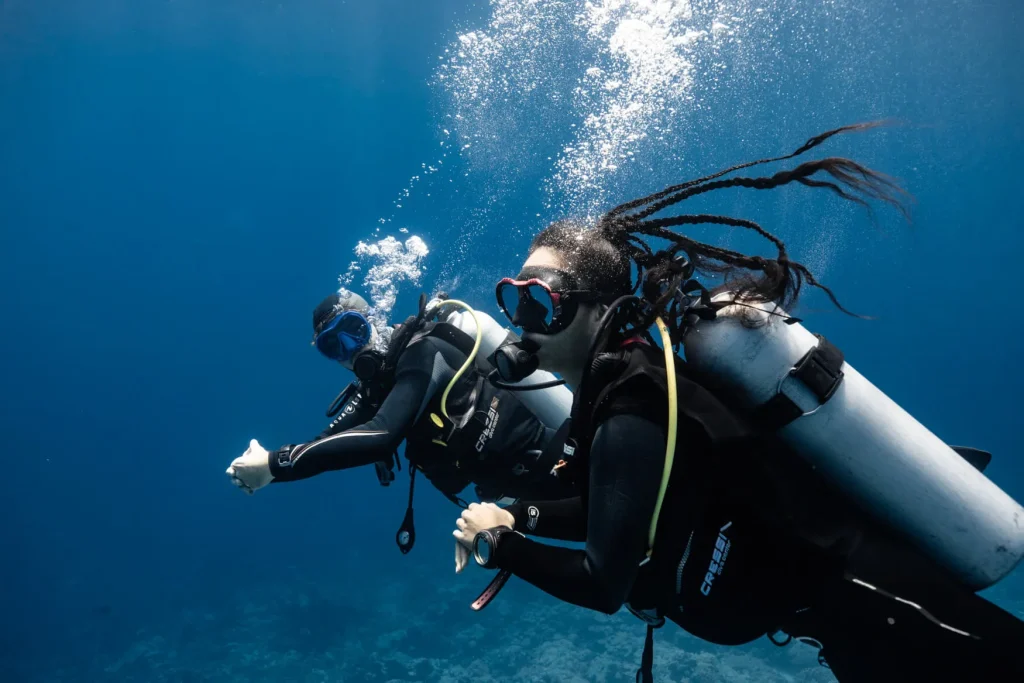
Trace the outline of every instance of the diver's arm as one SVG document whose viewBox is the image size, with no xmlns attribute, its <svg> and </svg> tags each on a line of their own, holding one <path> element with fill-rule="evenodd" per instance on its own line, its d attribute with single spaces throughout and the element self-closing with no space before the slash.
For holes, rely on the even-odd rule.
<svg viewBox="0 0 1024 683">
<path fill-rule="evenodd" d="M 560 600 L 610 614 L 616 612 L 626 600 L 646 551 L 647 536 L 662 475 L 664 458 L 665 432 L 659 425 L 635 415 L 616 415 L 603 422 L 596 432 L 590 455 L 591 460 L 586 549 L 578 550 L 543 545 L 516 534 L 505 534 L 493 556 L 496 566 L 509 571 Z M 550 502 L 546 503 L 539 513 L 542 519 Z"/>
<path fill-rule="evenodd" d="M 293 481 L 310 477 L 328 471 L 358 467 L 390 458 L 404 438 L 435 385 L 431 380 L 433 360 L 429 344 L 418 344 L 408 348 L 403 354 L 396 372 L 395 385 L 373 418 L 363 423 L 304 444 L 285 447 L 270 454 L 270 467 L 275 482 Z"/>
<path fill-rule="evenodd" d="M 367 422 L 373 418 L 380 406 L 374 406 L 367 397 L 365 390 L 359 390 L 352 396 L 344 407 L 324 430 L 317 436 L 316 441 L 347 430 L 352 429 Z"/>
<path fill-rule="evenodd" d="M 514 517 L 516 530 L 529 535 L 559 540 L 583 542 L 587 539 L 587 517 L 581 497 L 553 501 L 533 502 L 517 502 L 505 508 Z"/>
</svg>

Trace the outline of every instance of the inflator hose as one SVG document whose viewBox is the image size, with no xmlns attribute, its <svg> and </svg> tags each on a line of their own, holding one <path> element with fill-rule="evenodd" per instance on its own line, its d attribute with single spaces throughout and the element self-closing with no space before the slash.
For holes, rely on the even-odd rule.
<svg viewBox="0 0 1024 683">
<path fill-rule="evenodd" d="M 663 320 L 659 317 L 655 321 L 661 335 L 665 358 L 668 396 L 668 428 L 665 459 L 663 475 L 648 535 L 648 545 L 647 558 L 652 555 L 659 516 L 662 508 L 673 466 L 677 436 L 678 417 L 677 410 L 677 390 L 674 357 L 671 340 L 666 326 Z"/>
<path fill-rule="evenodd" d="M 465 309 L 473 319 L 476 329 L 476 339 L 472 350 L 465 362 L 455 375 L 448 385 L 443 393 L 441 403 L 441 411 L 444 417 L 451 420 L 447 410 L 447 399 L 451 390 L 464 373 L 474 362 L 482 342 L 483 331 L 475 312 L 468 304 L 458 300 L 446 299 L 438 305 L 444 306 L 449 305 L 454 305 Z"/>
</svg>

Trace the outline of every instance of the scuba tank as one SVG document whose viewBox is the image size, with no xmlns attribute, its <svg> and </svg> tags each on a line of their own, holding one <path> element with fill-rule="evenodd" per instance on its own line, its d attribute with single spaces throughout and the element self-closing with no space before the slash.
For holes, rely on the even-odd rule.
<svg viewBox="0 0 1024 683">
<path fill-rule="evenodd" d="M 563 385 L 543 389 L 516 392 L 517 397 L 544 425 L 553 429 L 558 429 L 569 415 L 573 400 L 572 392 Z M 491 359 L 498 347 L 511 340 L 518 341 L 518 336 L 501 326 L 490 315 L 478 310 L 474 310 L 476 317 L 480 322 L 482 329 L 480 348 L 475 360 L 477 369 L 485 376 L 491 373 L 494 369 Z M 449 313 L 442 310 L 439 320 L 451 324 L 472 337 L 476 337 L 477 332 L 473 317 L 467 312 L 456 310 Z M 512 385 L 525 387 L 556 380 L 555 376 L 545 371 L 537 370 L 521 381 Z M 444 306 L 444 300 L 436 298 L 427 305 L 428 310 L 435 306 Z"/>
<path fill-rule="evenodd" d="M 841 351 L 825 339 L 812 333 L 771 303 L 735 303 L 728 292 L 712 298 L 718 314 L 691 320 L 682 339 L 687 363 L 716 394 L 761 427 L 773 431 L 800 456 L 859 503 L 861 507 L 897 531 L 975 591 L 991 586 L 1011 572 L 1024 556 L 1024 508 L 982 473 L 989 456 L 980 450 L 951 448 L 846 362 Z"/>
</svg>

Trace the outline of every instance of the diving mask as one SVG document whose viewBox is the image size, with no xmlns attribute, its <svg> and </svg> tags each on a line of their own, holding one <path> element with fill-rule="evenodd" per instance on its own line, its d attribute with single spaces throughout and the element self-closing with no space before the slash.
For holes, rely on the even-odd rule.
<svg viewBox="0 0 1024 683">
<path fill-rule="evenodd" d="M 496 296 L 499 307 L 513 325 L 527 332 L 546 334 L 555 334 L 569 326 L 577 313 L 579 303 L 602 299 L 600 293 L 577 289 L 577 280 L 569 273 L 554 268 L 528 267 L 523 269 L 517 278 L 504 278 L 496 286 Z"/>
<path fill-rule="evenodd" d="M 345 311 L 328 320 L 314 333 L 313 344 L 322 355 L 331 360 L 342 362 L 349 361 L 357 352 L 368 344 L 372 337 L 372 329 L 370 323 L 364 315 L 355 311 Z"/>
</svg>

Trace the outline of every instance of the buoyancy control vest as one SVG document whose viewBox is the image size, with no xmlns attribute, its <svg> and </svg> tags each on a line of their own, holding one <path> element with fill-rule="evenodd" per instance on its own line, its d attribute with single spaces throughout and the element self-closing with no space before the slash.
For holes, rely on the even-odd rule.
<svg viewBox="0 0 1024 683">
<path fill-rule="evenodd" d="M 762 422 L 752 422 L 720 400 L 691 365 L 675 357 L 680 437 L 650 557 L 643 562 L 627 606 L 648 624 L 648 638 L 638 680 L 649 680 L 654 629 L 668 618 L 702 639 L 725 645 L 741 644 L 781 629 L 794 612 L 809 604 L 825 582 L 860 572 L 862 543 L 891 538 L 892 529 L 883 525 L 854 497 L 812 465 L 775 430 Z M 661 349 L 639 345 L 595 357 L 590 376 L 595 396 L 576 398 L 587 410 L 574 409 L 574 418 L 581 423 L 567 428 L 565 450 L 575 452 L 575 461 L 566 469 L 585 495 L 590 443 L 596 425 L 612 414 L 631 413 L 666 424 L 667 377 Z M 820 339 L 821 352 L 793 365 L 792 376 L 824 387 L 843 355 Z M 985 467 L 978 451 L 958 448 L 957 453 L 974 472 Z M 873 568 L 885 587 L 884 563 Z M 819 366 L 803 372 L 798 368 L 811 362 Z M 933 571 L 944 574 L 946 568 L 936 563 Z"/>
<path fill-rule="evenodd" d="M 468 504 L 458 496 L 470 482 L 475 482 L 478 498 L 495 501 L 527 495 L 550 500 L 570 495 L 566 483 L 552 472 L 557 458 L 547 463 L 543 446 L 552 429 L 547 423 L 559 424 L 567 418 L 572 396 L 563 385 L 519 394 L 495 388 L 485 377 L 492 368 L 489 359 L 497 346 L 511 335 L 483 312 L 459 314 L 448 309 L 444 298 L 436 298 L 428 304 L 423 294 L 417 315 L 411 316 L 392 334 L 387 354 L 376 354 L 374 370 L 342 392 L 329 409 L 328 416 L 352 408 L 346 403 L 363 400 L 371 404 L 369 410 L 379 407 L 393 387 L 395 371 L 403 353 L 412 345 L 431 337 L 452 345 L 469 359 L 477 341 L 481 342 L 474 362 L 444 393 L 436 390 L 405 437 L 405 454 L 410 463 L 409 507 L 395 539 L 402 553 L 409 553 L 415 542 L 413 503 L 416 470 L 422 471 L 442 494 L 462 508 Z M 401 468 L 397 451 L 391 460 L 375 465 L 379 482 L 386 487 L 394 478 L 394 468 Z M 479 320 L 481 328 L 478 333 L 475 322 Z M 533 378 L 526 385 L 545 378 Z"/>
<path fill-rule="evenodd" d="M 825 580 L 842 572 L 846 557 L 859 541 L 858 517 L 843 496 L 832 490 L 774 436 L 754 431 L 694 378 L 683 360 L 674 359 L 677 400 L 675 457 L 649 554 L 640 567 L 625 606 L 648 626 L 637 683 L 653 683 L 654 631 L 670 619 L 695 636 L 719 645 L 739 645 L 784 629 L 792 614 L 807 604 Z M 662 349 L 636 343 L 616 352 L 597 355 L 592 365 L 589 386 L 597 388 L 593 397 L 578 395 L 572 420 L 567 420 L 551 447 L 561 445 L 572 458 L 562 469 L 586 499 L 592 436 L 600 422 L 616 414 L 634 414 L 668 427 L 668 376 Z"/>
<path fill-rule="evenodd" d="M 812 466 L 781 437 L 769 429 L 749 427 L 747 422 L 702 385 L 703 377 L 676 356 L 676 376 L 680 438 L 651 554 L 642 564 L 626 606 L 649 626 L 638 681 L 652 682 L 653 631 L 668 618 L 699 638 L 721 645 L 739 645 L 782 630 L 788 632 L 794 616 L 816 603 L 827 587 L 868 577 L 875 587 L 861 582 L 867 596 L 876 592 L 905 610 L 899 615 L 921 620 L 920 606 L 888 594 L 885 589 L 914 599 L 919 582 L 926 590 L 930 573 L 954 586 L 953 575 L 900 540 L 848 494 Z M 600 388 L 588 414 L 579 416 L 594 426 L 614 414 L 636 414 L 665 425 L 667 385 L 660 349 L 636 345 L 627 350 L 596 357 L 594 375 Z M 577 431 L 576 460 L 566 469 L 579 477 L 588 465 L 591 428 Z M 907 560 L 920 571 L 909 584 L 905 572 L 893 571 L 891 564 Z M 977 453 L 967 448 L 963 458 L 973 467 Z M 894 553 L 889 559 L 870 556 L 887 547 Z M 585 473 L 578 483 L 586 495 Z M 821 651 L 818 662 L 825 663 L 827 656 Z"/>
<path fill-rule="evenodd" d="M 449 420 L 441 414 L 441 392 L 435 392 L 406 437 L 406 457 L 443 493 L 450 498 L 456 496 L 469 481 L 475 482 L 477 494 L 482 500 L 497 500 L 505 497 L 517 498 L 525 494 L 535 497 L 553 494 L 560 498 L 567 495 L 565 487 L 551 472 L 557 461 L 546 462 L 543 451 L 548 429 L 515 393 L 494 388 L 482 373 L 475 369 L 466 373 L 451 390 L 448 402 Z M 428 337 L 447 342 L 468 356 L 474 340 L 454 325 L 444 322 L 428 322 L 409 342 L 410 347 Z"/>
</svg>

